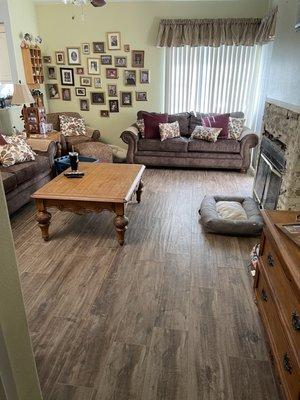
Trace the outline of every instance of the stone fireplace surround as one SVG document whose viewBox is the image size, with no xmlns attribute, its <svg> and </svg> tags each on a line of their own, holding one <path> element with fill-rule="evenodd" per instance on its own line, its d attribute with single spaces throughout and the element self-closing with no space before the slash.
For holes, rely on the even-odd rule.
<svg viewBox="0 0 300 400">
<path fill-rule="evenodd" d="M 265 105 L 265 109 L 263 121 L 263 135 L 279 140 L 284 146 L 285 150 L 286 168 L 283 174 L 281 187 L 277 207 L 277 209 L 284 210 L 300 210 L 300 160 L 299 156 L 300 152 L 300 108 L 284 103 L 278 102 L 274 100 L 268 99 Z"/>
</svg>

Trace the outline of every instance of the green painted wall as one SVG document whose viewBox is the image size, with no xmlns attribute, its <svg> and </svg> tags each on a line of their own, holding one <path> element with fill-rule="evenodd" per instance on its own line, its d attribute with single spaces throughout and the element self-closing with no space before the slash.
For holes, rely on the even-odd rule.
<svg viewBox="0 0 300 400">
<path fill-rule="evenodd" d="M 131 44 L 131 49 L 146 50 L 145 68 L 150 69 L 151 77 L 151 85 L 138 85 L 136 90 L 143 90 L 147 89 L 149 102 L 134 102 L 133 108 L 120 108 L 120 114 L 114 114 L 109 118 L 100 118 L 100 106 L 91 106 L 90 111 L 82 113 L 88 124 L 94 128 L 100 129 L 105 141 L 116 144 L 123 144 L 119 138 L 121 131 L 136 120 L 136 112 L 140 109 L 156 111 L 162 111 L 164 104 L 164 50 L 155 47 L 158 25 L 161 18 L 206 18 L 229 17 L 261 17 L 267 11 L 268 0 L 237 0 L 235 1 L 164 2 L 149 2 L 109 3 L 103 8 L 85 7 L 85 19 L 83 23 L 80 18 L 80 12 L 72 6 L 66 6 L 62 4 L 38 4 L 36 8 L 39 31 L 44 40 L 44 54 L 54 56 L 54 52 L 58 50 L 65 50 L 67 46 L 79 46 L 85 42 L 102 41 L 106 40 L 106 32 L 120 31 L 122 36 L 122 44 Z M 49 100 L 49 107 L 52 112 L 61 111 L 79 111 L 79 101 L 72 88 L 72 102 L 57 100 Z M 122 70 L 117 82 L 119 91 L 124 90 Z M 103 87 L 106 91 L 105 69 L 102 67 Z M 129 55 L 121 51 L 112 51 L 112 55 Z M 82 65 L 86 68 L 86 57 L 82 57 Z M 75 85 L 79 87 L 79 77 L 75 76 Z M 109 108 L 102 105 L 101 109 Z M 71 18 L 75 13 L 76 19 Z"/>
</svg>

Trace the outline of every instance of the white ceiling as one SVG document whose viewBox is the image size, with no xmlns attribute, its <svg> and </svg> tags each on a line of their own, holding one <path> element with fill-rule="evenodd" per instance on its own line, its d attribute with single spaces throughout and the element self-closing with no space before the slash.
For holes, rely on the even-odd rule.
<svg viewBox="0 0 300 400">
<path fill-rule="evenodd" d="M 229 0 L 226 0 L 107 0 L 107 3 L 112 2 L 117 2 L 121 3 L 130 2 L 148 2 L 165 1 L 169 2 L 176 1 L 193 1 L 197 2 L 212 1 L 225 2 Z M 63 2 L 63 0 L 34 0 L 35 2 L 40 3 L 53 3 L 62 4 Z M 248 0 L 230 0 L 231 1 L 250 1 Z"/>
</svg>

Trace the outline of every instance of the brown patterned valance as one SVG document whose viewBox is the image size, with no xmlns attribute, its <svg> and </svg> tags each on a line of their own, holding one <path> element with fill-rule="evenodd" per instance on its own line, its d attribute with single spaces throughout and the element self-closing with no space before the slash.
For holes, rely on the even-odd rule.
<svg viewBox="0 0 300 400">
<path fill-rule="evenodd" d="M 269 16 L 262 18 L 243 18 L 221 19 L 167 19 L 161 20 L 157 40 L 157 47 L 179 47 L 187 45 L 195 47 L 198 46 L 207 46 L 218 47 L 222 45 L 239 45 L 252 46 L 256 44 L 262 44 L 274 40 L 276 23 L 277 9 L 276 7 Z"/>
</svg>

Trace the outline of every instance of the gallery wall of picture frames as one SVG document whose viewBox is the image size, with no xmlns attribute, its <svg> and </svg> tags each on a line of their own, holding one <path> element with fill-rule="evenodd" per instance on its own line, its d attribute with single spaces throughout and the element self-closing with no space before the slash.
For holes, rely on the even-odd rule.
<svg viewBox="0 0 300 400">
<path fill-rule="evenodd" d="M 111 113 L 118 113 L 121 107 L 132 107 L 134 102 L 148 101 L 148 93 L 146 89 L 150 82 L 150 70 L 145 68 L 145 50 L 132 50 L 130 44 L 122 44 L 120 32 L 108 32 L 106 41 L 97 41 L 90 43 L 82 43 L 81 46 L 69 47 L 63 50 L 54 51 L 54 57 L 44 54 L 43 59 L 47 81 L 46 87 L 49 100 L 61 99 L 65 101 L 71 101 L 74 95 L 78 99 L 78 105 L 81 111 L 89 111 L 91 107 L 97 105 L 107 109 L 100 109 L 100 116 L 109 117 Z M 114 53 L 118 51 L 125 54 Z M 120 85 L 123 90 L 118 90 Z M 106 83 L 102 82 L 105 77 Z"/>
</svg>

